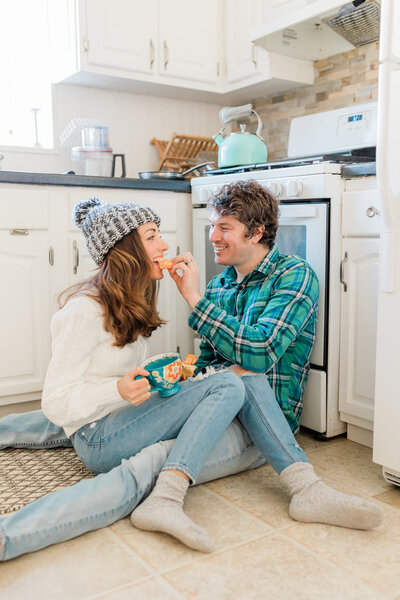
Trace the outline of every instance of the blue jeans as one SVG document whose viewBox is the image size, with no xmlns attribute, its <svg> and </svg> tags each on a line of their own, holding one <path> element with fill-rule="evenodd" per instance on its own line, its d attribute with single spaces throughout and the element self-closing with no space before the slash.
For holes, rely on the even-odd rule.
<svg viewBox="0 0 400 600">
<path fill-rule="evenodd" d="M 197 381 L 186 380 L 177 394 L 167 397 L 162 397 L 155 393 L 145 402 L 136 407 L 129 403 L 95 422 L 89 423 L 82 427 L 72 435 L 71 440 L 79 457 L 89 470 L 96 474 L 107 472 L 120 464 L 122 460 L 130 458 L 146 447 L 156 442 L 177 438 L 173 448 L 165 464 L 164 469 L 175 469 L 183 471 L 194 483 L 208 455 L 243 405 L 245 390 L 241 379 L 228 369 Z"/>
<path fill-rule="evenodd" d="M 0 560 L 7 560 L 15 557 L 111 524 L 129 514 L 150 492 L 159 473 L 165 465 L 173 440 L 154 444 L 105 473 L 44 496 L 8 517 L 0 518 Z M 278 473 L 294 462 L 307 462 L 307 457 L 299 447 L 264 375 L 241 377 L 246 391 L 244 404 L 238 415 L 223 434 L 208 457 L 196 480 L 197 484 L 255 468 L 268 461 Z M 45 448 L 51 445 L 70 445 L 62 429 L 49 423 L 40 410 L 29 413 L 7 416 L 0 420 L 0 447 Z M 250 435 L 262 446 L 264 457 L 253 443 Z M 44 439 L 43 430 L 48 432 L 49 440 Z"/>
</svg>

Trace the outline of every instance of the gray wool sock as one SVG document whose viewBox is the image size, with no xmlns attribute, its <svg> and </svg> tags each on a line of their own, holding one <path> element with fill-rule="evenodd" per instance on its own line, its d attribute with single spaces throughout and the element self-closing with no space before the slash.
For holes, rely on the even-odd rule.
<svg viewBox="0 0 400 600">
<path fill-rule="evenodd" d="M 383 511 L 379 506 L 356 497 L 341 493 L 328 486 L 317 477 L 311 464 L 306 462 L 299 462 L 291 465 L 283 470 L 280 475 L 281 480 L 290 490 L 291 498 L 289 513 L 292 518 L 298 521 L 323 523 L 356 529 L 371 529 L 381 524 L 383 519 Z"/>
<path fill-rule="evenodd" d="M 140 529 L 167 533 L 178 539 L 190 548 L 204 552 L 211 552 L 213 548 L 213 543 L 205 530 L 193 522 L 183 511 L 183 503 L 189 484 L 186 479 L 174 473 L 165 470 L 159 474 L 156 485 L 149 497 L 134 510 L 131 515 L 131 521 L 134 526 Z"/>
</svg>

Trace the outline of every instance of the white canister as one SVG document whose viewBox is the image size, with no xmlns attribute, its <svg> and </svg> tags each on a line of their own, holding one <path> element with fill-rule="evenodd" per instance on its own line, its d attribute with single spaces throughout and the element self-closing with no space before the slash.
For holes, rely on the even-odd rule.
<svg viewBox="0 0 400 600">
<path fill-rule="evenodd" d="M 71 153 L 72 167 L 77 175 L 95 176 L 110 177 L 112 174 L 112 164 L 113 158 L 112 149 L 108 149 L 93 151 L 84 150 L 80 147 L 73 147 Z"/>
</svg>

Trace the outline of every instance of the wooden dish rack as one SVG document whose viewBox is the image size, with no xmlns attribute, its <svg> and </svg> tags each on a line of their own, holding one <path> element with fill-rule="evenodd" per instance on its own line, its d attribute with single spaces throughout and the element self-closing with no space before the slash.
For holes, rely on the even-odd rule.
<svg viewBox="0 0 400 600">
<path fill-rule="evenodd" d="M 154 145 L 159 153 L 160 159 L 157 169 L 162 170 L 182 171 L 196 163 L 192 160 L 201 152 L 217 152 L 218 147 L 212 138 L 195 136 L 183 135 L 174 133 L 169 141 L 160 140 L 153 138 L 150 143 Z"/>
</svg>

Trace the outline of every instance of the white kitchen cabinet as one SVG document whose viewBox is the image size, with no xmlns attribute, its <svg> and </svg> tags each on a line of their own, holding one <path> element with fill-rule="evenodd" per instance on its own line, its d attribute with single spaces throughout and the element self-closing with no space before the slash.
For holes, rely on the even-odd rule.
<svg viewBox="0 0 400 600">
<path fill-rule="evenodd" d="M 128 72 L 154 74 L 156 70 L 157 16 L 157 0 L 112 0 L 86 0 L 86 37 L 80 50 L 87 53 L 87 65 L 98 67 L 106 67 Z"/>
<path fill-rule="evenodd" d="M 214 0 L 203 0 L 200 4 L 194 0 L 160 0 L 158 17 L 159 21 L 159 75 L 165 77 L 214 84 L 218 83 L 220 66 L 218 47 L 218 38 L 220 34 L 218 2 Z"/>
<path fill-rule="evenodd" d="M 168 255 L 173 256 L 180 251 L 191 250 L 191 199 L 189 194 L 164 191 L 77 187 L 12 185 L 0 185 L 0 278 L 4 284 L 0 301 L 1 318 L 0 355 L 0 405 L 39 399 L 50 355 L 50 319 L 57 309 L 56 296 L 70 286 L 92 275 L 96 266 L 89 254 L 81 231 L 69 220 L 74 204 L 84 198 L 97 197 L 106 202 L 134 202 L 152 207 L 161 216 L 161 232 L 170 248 Z M 190 310 L 178 293 L 174 283 L 166 273 L 160 287 L 158 307 L 160 316 L 168 322 L 150 338 L 150 352 L 154 354 L 180 349 L 183 355 L 193 351 L 193 334 L 187 323 Z"/>
<path fill-rule="evenodd" d="M 250 41 L 250 30 L 256 27 L 262 23 L 263 11 L 262 0 L 229 0 L 227 4 L 227 13 L 226 17 L 227 29 L 227 50 L 226 54 L 227 82 L 233 84 L 237 82 L 242 82 L 250 78 L 254 79 L 263 75 L 263 66 L 265 69 L 265 59 L 267 54 L 263 49 L 256 46 Z"/>
<path fill-rule="evenodd" d="M 344 193 L 343 202 L 343 231 L 341 277 L 342 284 L 341 303 L 339 408 L 341 419 L 347 423 L 349 439 L 372 447 L 372 439 L 374 408 L 375 378 L 375 363 L 377 324 L 377 307 L 379 276 L 379 239 L 380 217 L 377 189 L 368 190 L 356 189 Z"/>
<path fill-rule="evenodd" d="M 221 13 L 221 0 L 216 5 L 214 0 L 205 0 L 200 7 L 194 0 L 150 0 L 143 2 L 136 0 L 117 0 L 111 3 L 106 0 L 50 0 L 49 18 L 50 44 L 52 51 L 52 77 L 55 82 L 65 82 L 150 92 L 168 85 L 216 92 L 215 86 L 219 81 L 220 45 L 219 36 Z"/>
<path fill-rule="evenodd" d="M 194 0 L 150 0 L 144 3 L 137 0 L 121 0 L 111 3 L 106 0 L 49 0 L 49 34 L 53 81 L 152 94 L 235 103 L 248 101 L 249 96 L 278 92 L 314 82 L 313 63 L 270 53 L 250 42 L 250 31 L 262 24 L 266 14 L 270 12 L 264 5 L 266 0 L 206 0 L 200 5 Z"/>
<path fill-rule="evenodd" d="M 49 322 L 50 318 L 50 299 L 48 291 L 50 286 L 48 198 L 48 191 L 33 189 L 26 186 L 22 189 L 15 186 L 3 185 L 0 190 L 0 279 L 2 283 L 2 292 L 0 296 L 1 333 L 0 340 L 0 405 L 18 401 L 34 399 L 41 389 L 50 354 Z M 36 202 L 36 210 L 29 200 L 32 192 L 32 202 Z"/>
</svg>

